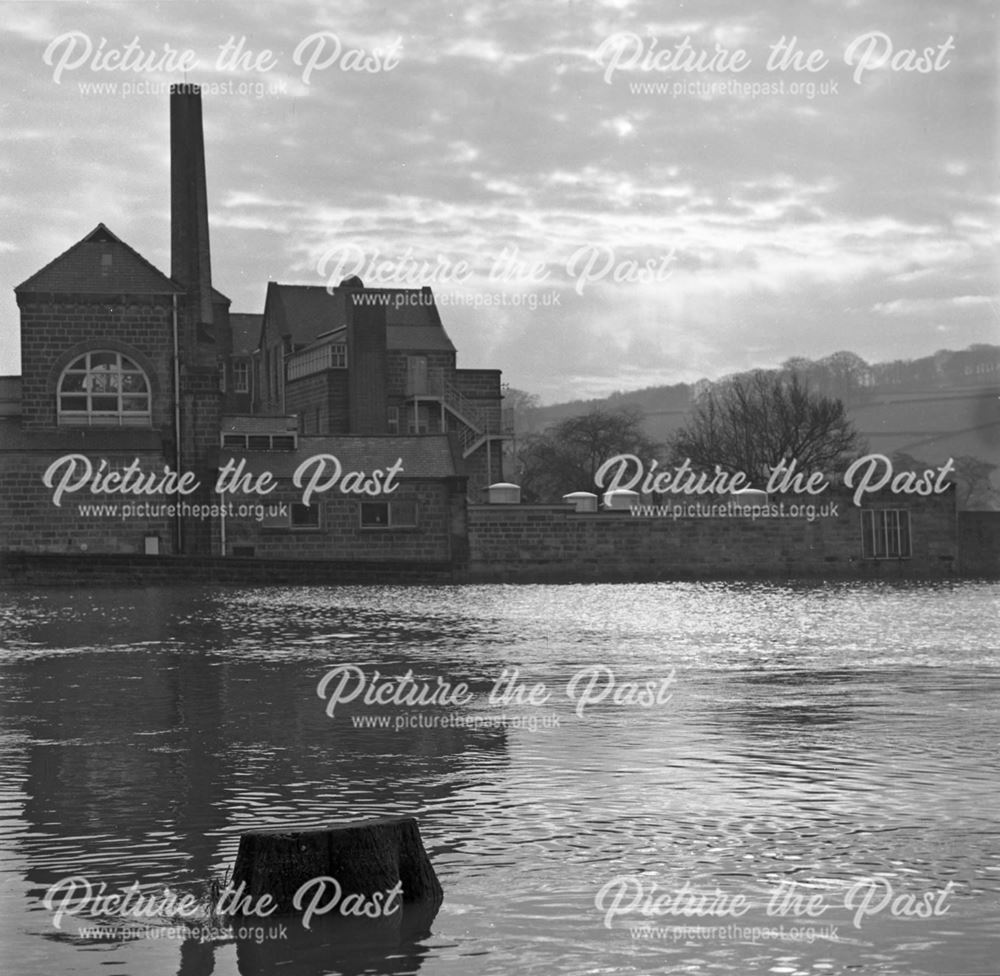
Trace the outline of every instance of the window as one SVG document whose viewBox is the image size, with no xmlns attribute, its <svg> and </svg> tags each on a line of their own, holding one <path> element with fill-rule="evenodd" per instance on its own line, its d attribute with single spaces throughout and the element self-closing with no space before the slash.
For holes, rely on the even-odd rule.
<svg viewBox="0 0 1000 976">
<path fill-rule="evenodd" d="M 407 432 L 410 434 L 427 434 L 429 431 L 429 412 L 426 408 L 422 408 L 415 404 L 410 414 L 408 411 L 407 422 Z"/>
<path fill-rule="evenodd" d="M 233 384 L 234 392 L 239 393 L 245 393 L 249 392 L 249 364 L 245 361 L 239 360 L 233 362 Z"/>
<path fill-rule="evenodd" d="M 360 524 L 362 528 L 382 529 L 389 528 L 406 528 L 417 527 L 417 502 L 412 499 L 400 499 L 391 501 L 360 502 Z"/>
<path fill-rule="evenodd" d="M 289 356 L 286 363 L 288 380 L 293 380 L 329 369 L 347 369 L 347 346 L 343 343 L 331 343 L 299 351 Z"/>
<path fill-rule="evenodd" d="M 115 351 L 93 351 L 85 354 L 72 361 L 60 378 L 58 386 L 57 403 L 59 423 L 77 425 L 149 425 L 151 418 L 151 399 L 149 382 L 144 372 L 134 361 Z"/>
<path fill-rule="evenodd" d="M 389 502 L 363 502 L 360 506 L 360 523 L 362 528 L 389 528 Z"/>
<path fill-rule="evenodd" d="M 387 409 L 387 420 L 388 432 L 391 434 L 399 434 L 399 406 L 389 406 Z"/>
<path fill-rule="evenodd" d="M 407 368 L 406 391 L 408 396 L 428 394 L 428 361 L 426 356 L 406 356 L 406 363 Z"/>
<path fill-rule="evenodd" d="M 261 527 L 272 533 L 278 532 L 319 530 L 321 526 L 320 504 L 306 505 L 296 502 L 264 501 L 264 516 L 261 522 Z"/>
<path fill-rule="evenodd" d="M 297 446 L 297 437 L 295 433 L 283 434 L 270 434 L 224 433 L 222 437 L 222 447 L 253 451 L 288 450 L 295 450 Z"/>
<path fill-rule="evenodd" d="M 861 514 L 863 551 L 864 558 L 908 558 L 911 554 L 910 520 L 908 510 L 886 509 L 884 510 L 863 510 Z"/>
<path fill-rule="evenodd" d="M 304 505 L 300 503 L 292 503 L 290 507 L 290 516 L 292 529 L 320 529 L 320 509 L 318 505 Z"/>
</svg>

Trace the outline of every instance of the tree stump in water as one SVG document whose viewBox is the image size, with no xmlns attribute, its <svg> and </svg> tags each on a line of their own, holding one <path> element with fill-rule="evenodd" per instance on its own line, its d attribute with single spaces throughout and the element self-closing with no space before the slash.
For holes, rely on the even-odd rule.
<svg viewBox="0 0 1000 976">
<path fill-rule="evenodd" d="M 385 895 L 401 882 L 402 890 L 395 902 L 433 902 L 438 905 L 443 899 L 443 891 L 423 846 L 417 822 L 414 817 L 388 817 L 298 831 L 271 828 L 242 834 L 230 886 L 239 893 L 237 914 L 253 914 L 246 906 L 259 904 L 264 895 L 270 896 L 269 906 L 276 906 L 276 914 L 296 914 L 322 895 L 322 904 L 333 914 L 350 904 L 350 914 L 361 914 L 360 900 L 366 899 L 370 908 L 378 902 L 384 904 Z M 331 881 L 325 888 L 317 879 L 334 879 L 340 890 L 339 906 L 332 903 L 335 889 Z M 295 900 L 295 895 L 307 885 L 306 893 Z M 372 898 L 382 892 L 382 899 Z"/>
</svg>

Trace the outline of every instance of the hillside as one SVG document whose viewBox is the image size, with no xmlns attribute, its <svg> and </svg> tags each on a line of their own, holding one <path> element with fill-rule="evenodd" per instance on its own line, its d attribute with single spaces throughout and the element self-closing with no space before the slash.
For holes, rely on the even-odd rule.
<svg viewBox="0 0 1000 976">
<path fill-rule="evenodd" d="M 935 465 L 951 457 L 972 456 L 1000 467 L 1000 345 L 980 344 L 961 351 L 942 350 L 932 356 L 914 360 L 869 364 L 853 353 L 841 352 L 817 361 L 790 358 L 781 368 L 796 371 L 806 378 L 812 388 L 843 399 L 851 417 L 873 451 L 888 454 L 901 452 Z M 694 384 L 678 384 L 617 393 L 605 399 L 569 402 L 517 411 L 519 437 L 543 429 L 567 417 L 599 409 L 635 408 L 643 412 L 647 434 L 661 444 L 684 423 L 696 394 L 712 381 L 706 379 Z"/>
</svg>

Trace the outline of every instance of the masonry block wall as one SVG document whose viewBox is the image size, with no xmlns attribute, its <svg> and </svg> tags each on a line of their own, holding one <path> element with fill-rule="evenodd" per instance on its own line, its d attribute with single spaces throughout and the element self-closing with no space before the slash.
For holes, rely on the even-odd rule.
<svg viewBox="0 0 1000 976">
<path fill-rule="evenodd" d="M 410 394 L 407 388 L 408 372 L 407 359 L 411 356 L 426 357 L 429 383 L 433 383 L 436 376 L 442 375 L 450 381 L 455 371 L 455 353 L 442 350 L 430 350 L 418 348 L 411 350 L 393 349 L 387 357 L 388 394 L 399 402 Z"/>
<path fill-rule="evenodd" d="M 0 550 L 54 553 L 144 553 L 146 536 L 158 536 L 160 554 L 173 553 L 174 520 L 167 515 L 142 515 L 142 507 L 147 501 L 156 506 L 174 501 L 173 497 L 150 497 L 95 495 L 85 489 L 62 498 L 59 506 L 53 505 L 52 492 L 43 485 L 42 476 L 60 454 L 46 451 L 10 451 L 3 454 L 0 466 Z M 108 470 L 122 470 L 137 457 L 144 471 L 161 471 L 164 460 L 159 452 L 133 452 L 126 453 L 101 452 L 90 457 L 96 469 L 101 458 L 109 460 Z M 102 512 L 95 506 L 116 506 L 114 514 L 109 508 Z"/>
<path fill-rule="evenodd" d="M 960 568 L 963 576 L 996 579 L 1000 578 L 1000 512 L 990 511 L 963 511 L 958 514 L 960 561 Z"/>
<path fill-rule="evenodd" d="M 457 525 L 454 499 L 459 487 L 441 479 L 429 480 L 403 478 L 395 492 L 376 498 L 343 494 L 334 490 L 314 497 L 311 504 L 319 507 L 319 528 L 291 527 L 288 517 L 279 513 L 279 506 L 301 501 L 302 492 L 287 481 L 281 481 L 278 488 L 262 500 L 236 495 L 233 499 L 235 504 L 263 502 L 263 510 L 226 521 L 226 554 L 234 555 L 252 555 L 256 558 L 293 558 L 303 560 L 339 560 L 417 562 L 440 562 L 452 559 L 451 536 Z M 413 527 L 362 528 L 360 507 L 363 501 L 402 501 L 415 501 L 417 506 L 417 525 Z"/>
<path fill-rule="evenodd" d="M 387 393 L 387 358 L 385 308 L 357 305 L 351 311 L 351 318 L 347 330 L 348 356 L 348 384 L 350 420 L 350 433 L 363 435 L 388 433 L 388 419 L 386 407 Z"/>
<path fill-rule="evenodd" d="M 349 434 L 349 408 L 347 371 L 342 369 L 332 369 L 288 381 L 286 387 L 286 412 L 299 416 L 300 431 L 305 434 Z"/>
<path fill-rule="evenodd" d="M 125 297 L 118 295 L 48 295 L 36 293 L 23 293 L 17 295 L 20 308 L 22 364 L 22 425 L 26 428 L 54 427 L 57 423 L 56 396 L 58 381 L 64 369 L 77 357 L 91 350 L 108 349 L 129 356 L 145 371 L 152 385 L 152 426 L 159 427 L 171 426 L 172 326 L 172 302 L 170 296 Z"/>
<path fill-rule="evenodd" d="M 958 555 L 954 493 L 910 503 L 891 498 L 880 499 L 867 507 L 906 508 L 911 514 L 912 557 L 905 559 L 865 559 L 862 552 L 861 511 L 842 496 L 823 496 L 824 501 L 796 499 L 794 503 L 837 504 L 837 515 L 808 520 L 804 518 L 685 518 L 635 517 L 629 512 L 575 513 L 570 506 L 470 505 L 468 513 L 469 554 L 468 577 L 472 580 L 524 581 L 732 578 L 938 578 L 956 575 Z"/>
<path fill-rule="evenodd" d="M 502 394 L 501 389 L 501 372 L 497 370 L 455 370 L 455 384 L 460 393 L 472 402 L 477 412 L 487 423 L 491 431 L 500 432 Z"/>
</svg>

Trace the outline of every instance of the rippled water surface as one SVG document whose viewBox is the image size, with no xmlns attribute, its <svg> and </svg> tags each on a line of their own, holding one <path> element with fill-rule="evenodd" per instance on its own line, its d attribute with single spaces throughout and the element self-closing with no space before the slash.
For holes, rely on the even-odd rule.
<svg viewBox="0 0 1000 976">
<path fill-rule="evenodd" d="M 2 767 L 0 918 L 5 973 L 34 974 L 477 973 L 997 973 L 1000 906 L 998 585 L 968 583 L 938 586 L 700 584 L 387 588 L 184 588 L 12 591 L 0 597 L 0 763 Z M 305 827 L 384 814 L 415 814 L 446 896 L 428 931 L 354 942 L 320 926 L 264 941 L 248 929 L 182 939 L 171 917 L 151 919 L 138 937 L 96 938 L 81 929 L 94 918 L 66 916 L 57 928 L 43 897 L 61 879 L 79 875 L 105 891 L 184 892 L 208 905 L 207 884 L 231 868 L 241 831 L 266 826 Z M 468 685 L 467 701 L 415 706 L 341 701 L 330 716 L 317 685 L 338 665 L 356 665 L 369 690 L 411 671 L 416 683 Z M 538 684 L 536 703 L 489 697 L 503 673 L 524 691 Z"/>
</svg>

